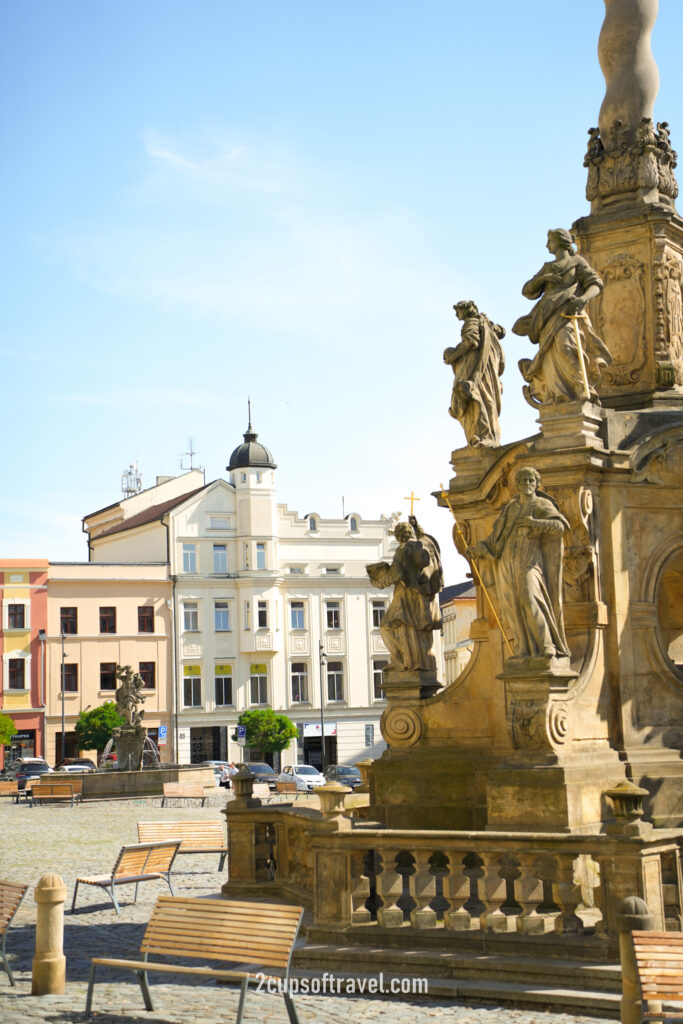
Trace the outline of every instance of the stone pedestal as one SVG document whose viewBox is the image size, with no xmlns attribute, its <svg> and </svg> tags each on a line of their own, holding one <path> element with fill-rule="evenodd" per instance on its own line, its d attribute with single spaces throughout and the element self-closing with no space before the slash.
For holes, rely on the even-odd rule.
<svg viewBox="0 0 683 1024">
<path fill-rule="evenodd" d="M 144 744 L 146 736 L 146 729 L 141 725 L 134 726 L 124 726 L 113 730 L 113 737 L 117 754 L 116 768 L 120 771 L 139 771 L 142 766 L 142 757 Z"/>
</svg>

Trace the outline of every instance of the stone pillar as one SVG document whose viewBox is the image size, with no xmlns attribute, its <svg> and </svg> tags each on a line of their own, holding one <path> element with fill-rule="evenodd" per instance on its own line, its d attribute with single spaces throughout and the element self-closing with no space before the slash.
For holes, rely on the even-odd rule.
<svg viewBox="0 0 683 1024">
<path fill-rule="evenodd" d="M 632 941 L 630 933 L 635 930 L 654 930 L 654 919 L 644 901 L 637 896 L 624 898 L 618 907 L 616 921 L 619 934 L 619 945 L 622 974 L 622 996 L 620 1010 L 622 1024 L 639 1024 L 643 1013 Z M 661 1010 L 661 1003 L 651 1002 L 649 1004 L 649 1012 L 655 1014 Z"/>
<path fill-rule="evenodd" d="M 34 891 L 34 898 L 37 904 L 37 916 L 35 954 L 32 967 L 32 995 L 62 994 L 65 990 L 65 971 L 66 959 L 63 954 L 64 904 L 66 896 L 66 887 L 60 875 L 50 873 L 42 876 Z"/>
</svg>

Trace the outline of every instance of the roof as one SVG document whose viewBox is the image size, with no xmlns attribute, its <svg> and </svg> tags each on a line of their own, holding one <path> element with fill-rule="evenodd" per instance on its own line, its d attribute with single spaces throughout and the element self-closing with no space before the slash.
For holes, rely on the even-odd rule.
<svg viewBox="0 0 683 1024">
<path fill-rule="evenodd" d="M 252 429 L 251 421 L 249 421 L 247 431 L 243 434 L 244 441 L 233 450 L 226 470 L 232 471 L 238 468 L 252 467 L 267 468 L 273 469 L 277 468 L 271 453 L 266 447 L 257 440 L 258 436 Z"/>
<path fill-rule="evenodd" d="M 127 531 L 162 518 L 165 514 L 181 504 L 194 495 L 205 489 L 204 485 L 159 504 L 150 507 L 137 514 L 132 516 L 97 534 L 93 540 Z"/>
<path fill-rule="evenodd" d="M 476 588 L 474 584 L 470 579 L 466 581 L 444 587 L 439 596 L 439 601 L 442 606 L 455 599 L 462 598 L 474 598 L 476 595 Z"/>
</svg>

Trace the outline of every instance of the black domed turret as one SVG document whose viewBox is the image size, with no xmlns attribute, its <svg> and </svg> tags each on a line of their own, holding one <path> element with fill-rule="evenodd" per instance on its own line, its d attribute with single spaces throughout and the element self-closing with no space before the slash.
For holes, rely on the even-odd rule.
<svg viewBox="0 0 683 1024">
<path fill-rule="evenodd" d="M 247 430 L 243 436 L 245 441 L 233 450 L 226 470 L 231 471 L 239 468 L 252 467 L 276 469 L 277 467 L 269 450 L 257 440 L 258 436 L 253 430 L 250 419 Z"/>
</svg>

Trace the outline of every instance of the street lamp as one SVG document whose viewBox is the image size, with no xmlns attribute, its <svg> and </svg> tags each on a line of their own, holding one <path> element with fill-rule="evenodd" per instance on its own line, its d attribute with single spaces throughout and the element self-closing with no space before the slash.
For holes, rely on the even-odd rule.
<svg viewBox="0 0 683 1024">
<path fill-rule="evenodd" d="M 61 714 L 62 725 L 61 736 L 61 756 L 60 763 L 63 762 L 66 756 L 65 723 L 65 660 L 67 656 L 64 649 L 64 645 L 65 637 L 63 632 L 60 637 L 61 641 L 61 701 L 62 705 Z"/>
<path fill-rule="evenodd" d="M 320 712 L 321 734 L 321 772 L 324 773 L 326 764 L 325 751 L 325 731 L 324 708 L 324 683 L 323 672 L 328 656 L 324 653 L 323 644 L 319 642 L 319 671 L 320 693 Z"/>
</svg>

